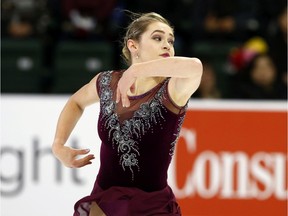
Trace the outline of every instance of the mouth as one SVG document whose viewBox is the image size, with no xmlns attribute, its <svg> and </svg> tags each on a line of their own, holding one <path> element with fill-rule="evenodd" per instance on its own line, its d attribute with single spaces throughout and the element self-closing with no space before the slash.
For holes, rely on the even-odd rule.
<svg viewBox="0 0 288 216">
<path fill-rule="evenodd" d="M 168 53 L 164 53 L 159 56 L 161 56 L 165 58 L 170 57 L 170 54 Z"/>
</svg>

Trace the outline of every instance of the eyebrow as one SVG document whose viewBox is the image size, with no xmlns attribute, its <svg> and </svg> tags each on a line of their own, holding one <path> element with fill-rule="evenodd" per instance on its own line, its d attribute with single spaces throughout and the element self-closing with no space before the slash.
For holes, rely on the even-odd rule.
<svg viewBox="0 0 288 216">
<path fill-rule="evenodd" d="M 165 32 L 161 30 L 155 30 L 150 34 L 152 35 L 157 32 L 160 33 L 165 34 Z M 174 35 L 171 33 L 168 34 L 174 38 Z"/>
</svg>

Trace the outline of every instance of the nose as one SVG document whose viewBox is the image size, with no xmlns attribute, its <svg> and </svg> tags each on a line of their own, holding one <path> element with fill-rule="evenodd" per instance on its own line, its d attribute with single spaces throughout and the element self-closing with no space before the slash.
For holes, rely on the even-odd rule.
<svg viewBox="0 0 288 216">
<path fill-rule="evenodd" d="M 167 41 L 166 40 L 163 44 L 163 49 L 166 50 L 170 50 L 171 47 L 169 46 L 171 46 L 169 42 Z"/>
</svg>

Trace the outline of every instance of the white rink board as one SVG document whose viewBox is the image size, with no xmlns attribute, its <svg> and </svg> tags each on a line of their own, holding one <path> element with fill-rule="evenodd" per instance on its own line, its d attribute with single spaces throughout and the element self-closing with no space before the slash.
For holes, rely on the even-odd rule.
<svg viewBox="0 0 288 216">
<path fill-rule="evenodd" d="M 1 192 L 1 215 L 6 216 L 26 215 L 33 216 L 64 216 L 73 214 L 73 205 L 79 199 L 89 194 L 93 186 L 94 180 L 99 168 L 99 162 L 98 158 L 100 142 L 97 136 L 97 126 L 98 112 L 97 105 L 88 107 L 79 122 L 67 143 L 77 142 L 78 146 L 91 149 L 91 153 L 94 153 L 96 157 L 93 164 L 81 169 L 74 170 L 58 165 L 55 159 L 50 152 L 58 117 L 68 97 L 26 96 L 2 96 L 1 117 L 1 148 L 2 152 L 1 159 L 1 177 L 5 177 L 6 181 L 1 179 L 1 191 L 6 193 L 5 197 Z"/>
<path fill-rule="evenodd" d="M 99 168 L 99 153 L 100 141 L 97 134 L 98 104 L 93 105 L 87 108 L 68 141 L 69 145 L 76 143 L 78 147 L 91 149 L 91 153 L 95 154 L 96 158 L 93 164 L 81 169 L 71 169 L 61 166 L 51 154 L 51 147 L 58 117 L 69 96 L 64 96 L 2 95 L 1 100 L 1 184 L 1 216 L 14 216 L 18 215 L 37 216 L 67 216 L 73 214 L 73 206 L 75 202 L 84 196 L 88 195 L 92 189 L 95 178 Z M 204 109 L 217 108 L 226 110 L 233 109 L 252 109 L 256 111 L 271 110 L 284 111 L 288 109 L 285 102 L 263 102 L 255 103 L 236 101 L 231 102 L 227 101 L 206 101 L 196 100 L 189 105 L 190 109 Z M 173 170 L 173 162 L 168 173 L 170 177 L 174 175 Z"/>
</svg>

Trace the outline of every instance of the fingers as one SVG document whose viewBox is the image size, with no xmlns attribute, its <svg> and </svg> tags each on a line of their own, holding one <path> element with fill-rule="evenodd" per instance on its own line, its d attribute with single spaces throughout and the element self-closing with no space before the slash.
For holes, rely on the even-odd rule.
<svg viewBox="0 0 288 216">
<path fill-rule="evenodd" d="M 79 168 L 87 165 L 92 163 L 91 160 L 95 159 L 95 158 L 93 154 L 90 154 L 82 158 L 79 158 L 78 160 L 78 156 L 83 155 L 84 155 L 90 152 L 90 150 L 88 149 L 79 149 L 81 150 L 74 149 L 71 163 L 71 167 L 74 168 Z"/>
<path fill-rule="evenodd" d="M 134 92 L 135 90 L 135 84 L 136 78 L 132 77 L 127 74 L 128 72 L 126 71 L 123 75 L 118 82 L 117 86 L 116 95 L 116 102 L 119 103 L 121 99 L 122 105 L 124 107 L 128 107 L 130 106 L 130 102 L 127 93 L 129 90 L 130 88 L 131 92 Z"/>
<path fill-rule="evenodd" d="M 126 93 L 124 96 L 122 93 L 121 98 L 123 107 L 129 107 L 130 106 L 130 102 Z"/>
<path fill-rule="evenodd" d="M 130 105 L 130 101 L 127 95 L 127 93 L 124 94 L 122 93 L 121 92 L 119 88 L 120 87 L 117 87 L 116 94 L 116 103 L 119 103 L 121 98 L 122 106 L 125 107 L 129 107 Z"/>
<path fill-rule="evenodd" d="M 81 150 L 75 149 L 74 152 L 74 156 L 87 154 L 88 153 L 90 152 L 90 149 L 79 149 Z"/>
<path fill-rule="evenodd" d="M 120 95 L 121 95 L 119 87 L 117 87 L 116 94 L 116 103 L 119 103 L 120 99 Z"/>
<path fill-rule="evenodd" d="M 80 159 L 76 160 L 75 159 L 72 163 L 72 167 L 75 168 L 79 168 L 87 165 L 92 164 L 91 160 L 95 159 L 94 155 L 92 154 L 90 154 Z"/>
<path fill-rule="evenodd" d="M 60 146 L 54 153 L 56 157 L 61 163 L 67 167 L 72 168 L 78 168 L 92 163 L 91 160 L 95 159 L 94 155 L 92 154 L 87 155 L 86 154 L 90 152 L 90 150 L 88 149 L 75 149 L 68 146 Z M 87 156 L 84 156 L 82 155 L 86 155 Z"/>
</svg>

